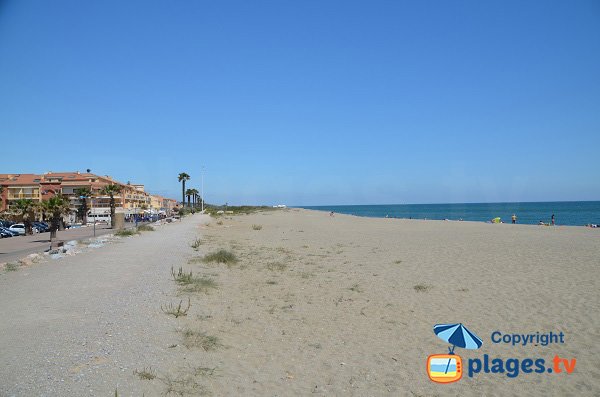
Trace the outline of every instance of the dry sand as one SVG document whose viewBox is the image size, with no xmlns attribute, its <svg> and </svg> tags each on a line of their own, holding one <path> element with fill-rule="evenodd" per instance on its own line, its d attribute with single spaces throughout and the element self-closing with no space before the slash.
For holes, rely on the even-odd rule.
<svg viewBox="0 0 600 397">
<path fill-rule="evenodd" d="M 69 292 L 68 279 L 60 285 L 66 292 L 34 291 L 22 275 L 0 276 L 0 311 L 3 321 L 16 321 L 16 330 L 5 323 L 1 328 L 2 359 L 1 391 L 8 395 L 82 395 L 88 384 L 95 390 L 87 395 L 108 395 L 118 383 L 120 395 L 198 395 L 202 394 L 275 396 L 321 394 L 341 396 L 414 395 L 600 395 L 599 294 L 600 235 L 597 230 L 583 228 L 361 218 L 304 210 L 289 209 L 222 218 L 203 227 L 201 217 L 192 217 L 159 233 L 148 233 L 93 253 L 64 259 L 65 276 L 80 268 L 88 274 L 90 292 L 76 286 Z M 523 374 L 511 379 L 504 374 L 480 373 L 446 386 L 429 381 L 425 368 L 428 355 L 446 353 L 448 345 L 433 334 L 433 324 L 462 322 L 483 339 L 481 350 L 455 350 L 465 361 L 471 358 L 543 358 L 550 362 L 555 355 L 578 360 L 572 374 Z M 506 333 L 564 332 L 565 343 L 546 346 L 493 344 L 489 337 L 494 330 Z M 60 307 L 75 305 L 74 313 L 55 313 L 43 320 L 48 332 L 37 329 L 40 324 L 13 306 L 34 304 L 27 297 L 48 295 L 61 299 Z M 217 287 L 204 292 L 186 293 L 165 276 L 173 264 L 217 281 Z M 188 298 L 192 299 L 189 314 L 175 319 L 159 311 L 160 303 Z M 231 250 L 240 260 L 234 264 L 203 263 L 202 256 L 220 249 Z M 102 331 L 112 332 L 110 354 L 79 346 L 83 337 L 89 345 L 107 343 Z M 41 264 L 28 270 L 30 279 L 44 275 L 59 283 Z M 150 366 L 157 379 L 141 380 L 132 371 Z M 74 376 L 72 368 L 79 357 L 74 350 L 88 357 L 75 372 L 86 373 L 83 381 Z M 97 336 L 66 330 L 65 318 Z M 53 363 L 63 368 L 63 382 L 55 380 L 61 371 L 43 362 L 51 351 Z M 32 351 L 18 353 L 28 343 L 27 332 L 34 332 Z M 102 286 L 116 295 L 103 296 L 94 284 L 103 279 Z M 138 281 L 119 279 L 119 273 L 139 274 Z M 203 242 L 196 251 L 188 245 L 197 235 Z M 201 333 L 193 340 L 184 340 L 185 330 Z M 100 264 L 101 255 L 110 264 L 97 268 L 86 263 Z M 94 357 L 105 360 L 95 366 Z M 104 273 L 113 271 L 115 280 Z M 44 306 L 54 307 L 52 299 Z M 75 393 L 51 393 L 56 390 Z"/>
</svg>

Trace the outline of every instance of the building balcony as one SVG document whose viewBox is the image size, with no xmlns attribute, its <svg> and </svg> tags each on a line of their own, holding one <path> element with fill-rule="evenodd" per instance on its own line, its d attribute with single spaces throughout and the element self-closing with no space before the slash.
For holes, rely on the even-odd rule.
<svg viewBox="0 0 600 397">
<path fill-rule="evenodd" d="M 26 193 L 12 194 L 9 190 L 7 197 L 8 200 L 29 199 L 38 200 L 40 199 L 40 197 L 39 193 Z"/>
</svg>

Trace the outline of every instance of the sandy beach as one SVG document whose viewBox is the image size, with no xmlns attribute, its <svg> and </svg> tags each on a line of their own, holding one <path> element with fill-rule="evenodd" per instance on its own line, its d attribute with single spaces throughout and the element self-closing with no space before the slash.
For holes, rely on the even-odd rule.
<svg viewBox="0 0 600 397">
<path fill-rule="evenodd" d="M 364 218 L 298 209 L 289 209 L 215 218 L 195 215 L 160 230 L 125 239 L 92 252 L 20 269 L 0 276 L 1 357 L 0 391 L 2 395 L 111 395 L 117 387 L 120 395 L 239 395 L 266 396 L 306 395 L 359 396 L 399 395 L 416 396 L 449 395 L 596 395 L 600 394 L 599 291 L 600 236 L 597 230 L 580 227 L 546 227 L 522 225 Z M 438 323 L 463 323 L 484 341 L 480 350 L 455 349 L 465 365 L 463 379 L 445 386 L 431 382 L 426 373 L 427 356 L 447 353 L 448 344 L 435 336 L 431 328 Z M 577 361 L 572 373 L 520 373 L 515 378 L 503 373 L 467 373 L 467 360 L 484 358 L 508 360 L 545 359 L 549 367 L 555 355 Z M 494 331 L 503 334 L 564 333 L 564 343 L 515 345 L 491 342 Z M 189 286 L 176 284 L 171 276 L 171 266 L 207 281 L 190 292 Z M 190 312 L 177 318 L 164 313 L 160 306 L 189 299 Z M 238 260 L 224 263 L 206 261 L 206 256 L 223 248 Z"/>
</svg>

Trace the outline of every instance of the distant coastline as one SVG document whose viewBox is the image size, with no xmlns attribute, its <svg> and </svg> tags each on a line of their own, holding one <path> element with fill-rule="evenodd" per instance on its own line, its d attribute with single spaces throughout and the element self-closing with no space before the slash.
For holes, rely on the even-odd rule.
<svg viewBox="0 0 600 397">
<path fill-rule="evenodd" d="M 336 205 L 314 206 L 295 206 L 301 208 L 346 214 L 366 217 L 389 218 L 469 221 L 486 222 L 499 216 L 504 223 L 510 223 L 513 213 L 517 218 L 517 224 L 537 224 L 541 221 L 545 223 L 549 223 L 554 213 L 557 225 L 572 226 L 581 226 L 600 223 L 600 201 L 563 201 L 561 202 L 517 202 L 495 203 L 463 203 L 441 204 L 393 204 L 371 205 Z"/>
</svg>

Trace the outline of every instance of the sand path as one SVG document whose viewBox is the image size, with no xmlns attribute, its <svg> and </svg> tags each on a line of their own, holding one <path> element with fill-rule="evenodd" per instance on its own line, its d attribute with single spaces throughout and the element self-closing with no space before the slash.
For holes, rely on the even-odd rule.
<svg viewBox="0 0 600 397">
<path fill-rule="evenodd" d="M 172 343 L 177 343 L 176 320 L 160 312 L 160 305 L 174 300 L 175 286 L 170 276 L 170 268 L 183 262 L 180 257 L 194 235 L 195 229 L 205 216 L 196 215 L 181 222 L 164 226 L 157 231 L 129 238 L 91 252 L 36 265 L 0 276 L 0 395 L 17 396 L 85 396 L 112 395 L 117 386 L 120 395 L 155 395 L 156 385 L 147 385 L 133 375 L 133 370 L 148 366 L 168 368 L 181 360 L 181 350 L 167 347 Z"/>
</svg>

